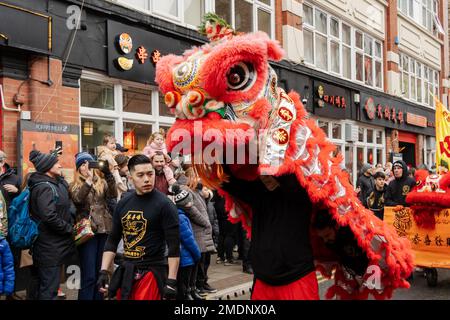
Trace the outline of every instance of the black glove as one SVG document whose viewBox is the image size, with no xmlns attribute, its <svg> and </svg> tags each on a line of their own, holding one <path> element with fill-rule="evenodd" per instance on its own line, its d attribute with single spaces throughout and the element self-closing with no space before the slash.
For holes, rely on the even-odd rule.
<svg viewBox="0 0 450 320">
<path fill-rule="evenodd" d="M 97 287 L 98 285 L 99 289 L 108 289 L 110 280 L 110 275 L 108 271 L 106 270 L 101 270 L 99 273 L 99 277 L 97 283 Z"/>
<path fill-rule="evenodd" d="M 177 281 L 174 279 L 167 279 L 166 284 L 163 290 L 163 299 L 166 300 L 175 300 L 177 296 Z"/>
</svg>

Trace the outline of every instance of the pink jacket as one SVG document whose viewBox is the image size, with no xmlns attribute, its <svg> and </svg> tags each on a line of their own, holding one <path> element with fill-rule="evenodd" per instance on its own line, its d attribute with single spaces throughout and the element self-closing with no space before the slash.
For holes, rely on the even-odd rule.
<svg viewBox="0 0 450 320">
<path fill-rule="evenodd" d="M 168 154 L 167 149 L 165 143 L 160 147 L 158 146 L 153 142 L 151 144 L 146 146 L 143 150 L 143 154 L 149 157 L 150 158 L 158 151 L 159 151 L 166 155 Z"/>
</svg>

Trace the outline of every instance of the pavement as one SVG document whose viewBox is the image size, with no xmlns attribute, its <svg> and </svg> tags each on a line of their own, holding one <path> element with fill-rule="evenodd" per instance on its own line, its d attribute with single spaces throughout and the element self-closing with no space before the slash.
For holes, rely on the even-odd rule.
<svg viewBox="0 0 450 320">
<path fill-rule="evenodd" d="M 253 276 L 249 274 L 243 273 L 241 261 L 237 260 L 239 263 L 235 265 L 227 266 L 223 264 L 216 264 L 217 257 L 214 253 L 211 258 L 211 264 L 208 271 L 208 284 L 219 291 L 208 295 L 204 299 L 211 300 L 249 300 L 253 281 Z M 446 269 L 438 269 L 438 282 L 436 287 L 429 287 L 426 280 L 424 273 L 419 271 L 414 272 L 414 277 L 411 282 L 411 288 L 396 290 L 392 298 L 394 300 L 450 300 L 450 270 Z M 325 299 L 325 294 L 327 290 L 332 284 L 332 280 L 325 279 L 321 276 L 317 275 L 319 286 L 320 299 Z M 65 295 L 65 300 L 77 300 L 77 290 L 68 290 L 63 283 L 61 288 Z M 25 291 L 17 292 L 19 297 L 25 298 Z"/>
</svg>

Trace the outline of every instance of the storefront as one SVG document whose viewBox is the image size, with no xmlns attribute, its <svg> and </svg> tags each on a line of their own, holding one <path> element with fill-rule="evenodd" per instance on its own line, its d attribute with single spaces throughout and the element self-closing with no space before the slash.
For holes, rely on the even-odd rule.
<svg viewBox="0 0 450 320">
<path fill-rule="evenodd" d="M 361 122 L 386 127 L 387 145 L 387 157 L 388 161 L 392 161 L 401 157 L 406 162 L 408 166 L 415 167 L 421 164 L 426 164 L 431 167 L 435 161 L 429 154 L 434 152 L 434 142 L 435 128 L 434 111 L 433 109 L 412 104 L 400 99 L 369 93 L 361 92 L 358 119 Z"/>
</svg>

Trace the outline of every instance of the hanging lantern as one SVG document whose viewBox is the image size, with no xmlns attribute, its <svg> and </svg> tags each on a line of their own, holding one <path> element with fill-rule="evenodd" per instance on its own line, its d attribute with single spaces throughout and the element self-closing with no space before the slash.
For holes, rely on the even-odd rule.
<svg viewBox="0 0 450 320">
<path fill-rule="evenodd" d="M 134 149 L 135 143 L 135 132 L 133 131 L 126 131 L 128 132 L 124 132 L 123 143 L 124 141 L 124 148 L 131 149 L 135 150 Z"/>
<path fill-rule="evenodd" d="M 88 136 L 92 136 L 94 132 L 94 123 L 91 121 L 85 121 L 83 125 L 83 135 Z"/>
</svg>

